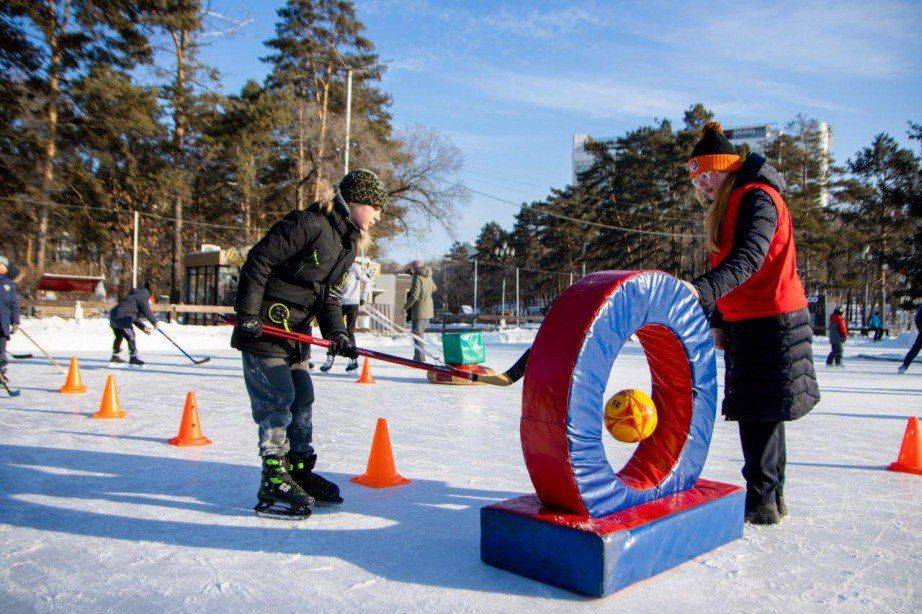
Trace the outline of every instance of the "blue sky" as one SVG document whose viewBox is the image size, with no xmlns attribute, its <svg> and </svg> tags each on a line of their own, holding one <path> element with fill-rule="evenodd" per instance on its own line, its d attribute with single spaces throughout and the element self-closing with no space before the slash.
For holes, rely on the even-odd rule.
<svg viewBox="0 0 922 614">
<path fill-rule="evenodd" d="M 833 154 L 841 162 L 883 130 L 905 142 L 906 120 L 922 121 L 920 77 L 922 2 L 766 2 L 536 2 L 393 0 L 358 0 L 357 11 L 382 59 L 391 63 L 382 87 L 394 97 L 393 113 L 397 127 L 420 123 L 448 135 L 464 153 L 463 181 L 473 189 L 518 202 L 542 198 L 550 188 L 569 182 L 572 133 L 613 136 L 659 117 L 679 122 L 683 111 L 693 102 L 705 102 L 725 126 L 753 122 L 785 123 L 799 113 L 831 123 L 834 131 Z M 272 35 L 279 0 L 213 0 L 216 11 L 252 21 L 232 38 L 215 40 L 203 58 L 221 71 L 223 88 L 234 91 L 248 78 L 263 78 L 267 67 L 258 58 L 267 53 L 261 42 Z M 472 240 L 486 221 L 495 220 L 509 228 L 517 207 L 474 194 L 455 221 L 457 239 Z M 444 254 L 451 238 L 437 226 L 421 226 L 419 234 L 386 244 L 386 255 L 399 261 Z"/>
</svg>

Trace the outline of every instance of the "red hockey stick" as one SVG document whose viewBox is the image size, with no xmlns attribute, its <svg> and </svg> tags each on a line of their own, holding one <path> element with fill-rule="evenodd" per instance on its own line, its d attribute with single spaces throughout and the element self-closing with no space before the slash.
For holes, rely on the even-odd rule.
<svg viewBox="0 0 922 614">
<path fill-rule="evenodd" d="M 431 364 L 362 348 L 356 348 L 357 353 L 362 356 L 413 368 L 434 372 L 475 381 L 480 381 L 480 376 L 475 373 L 454 369 L 448 366 Z M 279 338 L 287 339 L 307 344 L 328 348 L 332 345 L 330 341 L 301 333 L 293 332 L 267 325 L 263 325 L 262 334 Z M 225 316 L 223 321 L 232 325 L 236 324 L 236 320 L 231 317 Z"/>
</svg>

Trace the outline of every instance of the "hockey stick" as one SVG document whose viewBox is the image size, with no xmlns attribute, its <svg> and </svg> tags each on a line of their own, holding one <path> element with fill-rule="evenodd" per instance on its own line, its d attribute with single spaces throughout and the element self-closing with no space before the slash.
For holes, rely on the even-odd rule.
<svg viewBox="0 0 922 614">
<path fill-rule="evenodd" d="M 210 357 L 206 357 L 202 359 L 195 359 L 189 354 L 181 347 L 164 331 L 158 327 L 154 327 L 157 330 L 173 344 L 177 349 L 195 364 L 198 365 L 208 362 L 210 359 Z"/>
<path fill-rule="evenodd" d="M 0 386 L 7 392 L 10 397 L 18 397 L 22 392 L 18 389 L 10 387 L 5 375 L 0 374 Z"/>
<path fill-rule="evenodd" d="M 381 324 L 400 334 L 409 334 L 417 343 L 421 344 L 423 354 L 440 363 L 445 364 L 442 358 L 432 353 L 427 349 L 428 345 L 426 341 L 421 337 L 389 320 L 387 316 L 372 306 L 365 305 L 366 313 Z"/>
<path fill-rule="evenodd" d="M 67 372 L 60 363 L 59 363 L 38 344 L 27 332 L 21 328 L 16 329 L 25 336 L 35 347 L 39 349 L 42 354 L 55 366 L 57 367 L 59 371 L 66 376 Z"/>
<path fill-rule="evenodd" d="M 494 375 L 480 375 L 478 381 L 499 386 L 509 386 L 520 380 L 524 375 L 527 365 L 527 361 L 530 354 L 530 348 L 519 357 L 514 365 L 502 374 Z M 416 340 L 425 344 L 425 340 L 411 332 L 388 320 L 384 314 L 375 308 L 366 305 L 369 315 L 396 330 L 409 334 Z M 444 361 L 428 352 L 424 347 L 423 352 L 431 358 L 441 363 L 445 362 Z"/>
<path fill-rule="evenodd" d="M 442 365 L 436 365 L 362 348 L 355 348 L 358 355 L 408 367 L 466 379 L 476 382 L 483 381 L 489 383 L 484 377 L 474 373 L 455 369 L 451 367 Z M 290 340 L 305 344 L 328 348 L 332 345 L 330 341 L 305 334 L 287 331 L 273 326 L 263 325 L 262 334 L 269 336 Z M 232 325 L 237 323 L 234 318 L 225 316 L 224 321 Z"/>
<path fill-rule="evenodd" d="M 480 381 L 494 385 L 501 386 L 508 386 L 518 381 L 524 376 L 530 352 L 529 347 L 509 369 L 502 374 L 496 375 L 481 376 Z"/>
</svg>

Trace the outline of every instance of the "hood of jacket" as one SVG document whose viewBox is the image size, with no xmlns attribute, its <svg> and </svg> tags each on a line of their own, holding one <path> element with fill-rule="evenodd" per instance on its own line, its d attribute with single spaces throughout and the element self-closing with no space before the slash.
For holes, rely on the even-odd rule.
<svg viewBox="0 0 922 614">
<path fill-rule="evenodd" d="M 767 183 L 781 194 L 786 188 L 786 182 L 779 172 L 767 162 L 763 156 L 751 153 L 745 160 L 737 173 L 733 188 L 738 188 L 750 183 Z"/>
<path fill-rule="evenodd" d="M 341 236 L 349 239 L 353 241 L 357 240 L 361 234 L 361 230 L 355 224 L 351 219 L 349 209 L 337 186 L 333 199 L 333 206 L 331 211 L 324 213 L 334 230 Z"/>
</svg>

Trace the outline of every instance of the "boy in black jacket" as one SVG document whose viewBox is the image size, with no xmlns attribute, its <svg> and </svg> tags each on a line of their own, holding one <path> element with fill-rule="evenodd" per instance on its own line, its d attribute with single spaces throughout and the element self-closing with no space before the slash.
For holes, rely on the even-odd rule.
<svg viewBox="0 0 922 614">
<path fill-rule="evenodd" d="M 317 457 L 312 446 L 312 407 L 314 395 L 305 348 L 296 342 L 261 335 L 264 321 L 310 335 L 312 318 L 316 318 L 324 338 L 332 342 L 331 352 L 353 359 L 358 356 L 344 325 L 339 293 L 345 276 L 355 258 L 360 235 L 375 225 L 386 206 L 388 194 L 381 180 L 373 173 L 362 168 L 345 175 L 331 201 L 314 203 L 307 210 L 288 213 L 251 249 L 242 268 L 235 305 L 237 320 L 231 345 L 242 352 L 245 382 L 250 399 L 253 418 L 259 428 L 259 451 L 264 465 L 256 512 L 261 515 L 307 517 L 314 502 L 342 503 L 338 486 L 313 472 Z"/>
<path fill-rule="evenodd" d="M 129 363 L 136 366 L 143 366 L 144 362 L 138 357 L 136 339 L 134 331 L 135 326 L 148 335 L 152 333 L 144 324 L 141 318 L 147 319 L 155 329 L 159 326 L 150 306 L 150 294 L 149 287 L 133 288 L 127 297 L 121 300 L 110 312 L 110 326 L 114 334 L 113 351 L 110 363 L 122 363 L 126 362 L 120 357 L 121 345 L 123 340 L 127 341 L 130 356 Z"/>
</svg>

